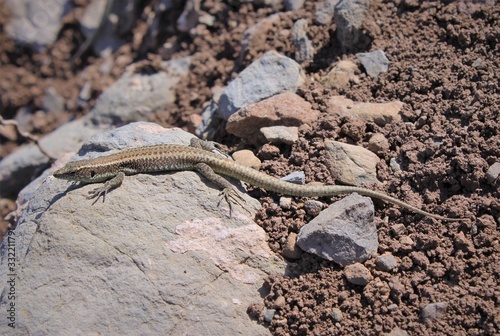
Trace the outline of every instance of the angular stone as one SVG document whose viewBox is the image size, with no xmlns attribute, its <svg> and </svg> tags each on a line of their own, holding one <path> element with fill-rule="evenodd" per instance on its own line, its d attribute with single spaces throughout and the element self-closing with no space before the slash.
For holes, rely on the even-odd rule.
<svg viewBox="0 0 500 336">
<path fill-rule="evenodd" d="M 398 266 L 398 264 L 397 260 L 393 255 L 389 253 L 386 253 L 376 258 L 376 261 L 375 259 L 377 269 L 388 272 L 392 270 Z"/>
<path fill-rule="evenodd" d="M 378 246 L 378 241 L 376 225 L 373 221 L 374 207 L 371 199 L 354 193 L 333 204 L 323 211 L 315 218 L 301 229 L 299 233 L 297 243 L 306 252 L 315 254 L 325 259 L 333 261 L 343 266 L 364 261 L 376 253 Z"/>
<path fill-rule="evenodd" d="M 376 51 L 367 53 L 357 53 L 356 55 L 365 69 L 366 73 L 371 77 L 374 78 L 378 77 L 381 73 L 387 72 L 389 65 L 389 61 L 385 54 L 381 49 Z"/>
<path fill-rule="evenodd" d="M 379 183 L 376 172 L 376 166 L 380 159 L 379 159 L 377 155 L 362 147 L 347 144 L 335 141 L 325 141 L 325 145 L 329 158 L 329 163 L 337 180 L 343 184 L 360 186 L 365 185 L 375 184 Z"/>
</svg>

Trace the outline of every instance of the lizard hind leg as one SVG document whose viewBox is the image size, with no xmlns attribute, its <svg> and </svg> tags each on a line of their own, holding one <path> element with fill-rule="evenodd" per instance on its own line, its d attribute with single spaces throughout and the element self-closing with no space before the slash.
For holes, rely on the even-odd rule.
<svg viewBox="0 0 500 336">
<path fill-rule="evenodd" d="M 244 206 L 245 201 L 243 198 L 236 190 L 232 185 L 231 187 L 222 189 L 221 193 L 220 194 L 221 197 L 218 203 L 218 207 L 224 198 L 229 207 L 229 217 L 232 217 L 232 207 L 233 203 L 238 205 L 242 208 L 246 208 Z"/>
<path fill-rule="evenodd" d="M 222 196 L 218 203 L 218 207 L 223 199 L 227 202 L 229 207 L 230 217 L 232 213 L 232 207 L 233 203 L 238 205 L 243 208 L 245 201 L 233 185 L 227 180 L 223 177 L 215 173 L 209 165 L 205 163 L 199 163 L 194 166 L 196 170 L 211 182 L 215 184 L 222 189 L 220 195 Z"/>
</svg>

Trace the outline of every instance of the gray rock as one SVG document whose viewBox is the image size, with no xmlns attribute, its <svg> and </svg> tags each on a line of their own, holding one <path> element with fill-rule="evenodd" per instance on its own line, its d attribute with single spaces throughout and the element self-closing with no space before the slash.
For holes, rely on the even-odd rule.
<svg viewBox="0 0 500 336">
<path fill-rule="evenodd" d="M 84 108 L 88 108 L 89 106 L 89 102 L 91 97 L 92 91 L 92 87 L 90 81 L 86 81 L 85 83 L 80 90 L 78 97 L 77 104 L 79 107 Z"/>
<path fill-rule="evenodd" d="M 371 77 L 375 78 L 379 76 L 379 74 L 387 72 L 389 65 L 389 61 L 385 54 L 381 49 L 376 51 L 367 53 L 357 53 L 356 55 L 365 69 L 367 74 Z"/>
<path fill-rule="evenodd" d="M 202 13 L 198 19 L 198 22 L 207 26 L 211 27 L 217 22 L 217 18 L 213 16 L 202 12 Z"/>
<path fill-rule="evenodd" d="M 398 266 L 398 264 L 397 260 L 393 255 L 389 253 L 386 253 L 382 255 L 378 257 L 377 257 L 375 261 L 377 269 L 388 272 L 392 270 Z"/>
<path fill-rule="evenodd" d="M 422 318 L 426 324 L 429 324 L 443 317 L 446 312 L 448 305 L 446 302 L 438 302 L 436 303 L 431 303 L 424 307 L 421 313 Z"/>
<path fill-rule="evenodd" d="M 99 97 L 93 110 L 89 113 L 89 117 L 94 123 L 102 125 L 122 125 L 131 122 L 142 120 L 147 120 L 150 115 L 156 110 L 162 108 L 168 103 L 172 103 L 175 99 L 174 86 L 179 82 L 180 78 L 188 72 L 190 61 L 189 57 L 163 63 L 164 70 L 153 74 L 141 74 L 128 71 L 110 87 Z"/>
<path fill-rule="evenodd" d="M 391 305 L 387 306 L 388 311 L 391 311 L 392 312 L 398 309 L 399 308 L 398 305 L 393 303 L 394 304 L 389 304 Z"/>
<path fill-rule="evenodd" d="M 363 30 L 363 22 L 371 2 L 370 0 L 342 0 L 335 6 L 334 19 L 337 29 L 337 37 L 342 47 L 343 51 L 347 52 L 358 49 L 365 49 L 371 41 L 370 37 L 366 35 Z"/>
<path fill-rule="evenodd" d="M 374 184 L 380 183 L 377 178 L 376 167 L 379 160 L 378 156 L 372 152 L 362 147 L 347 144 L 335 141 L 327 140 L 325 144 L 330 163 L 337 175 L 337 180 L 343 184 L 360 186 Z"/>
<path fill-rule="evenodd" d="M 343 313 L 342 312 L 339 308 L 333 308 L 331 312 L 331 315 L 334 322 L 338 322 L 342 321 L 343 317 Z"/>
<path fill-rule="evenodd" d="M 373 278 L 369 270 L 363 265 L 359 263 L 357 263 L 350 265 L 346 266 L 344 270 L 344 274 L 348 282 L 357 285 L 364 286 L 368 284 Z"/>
<path fill-rule="evenodd" d="M 263 57 L 255 61 L 238 75 L 239 76 L 228 85 L 225 91 L 221 96 L 219 103 L 219 114 L 226 120 L 235 112 L 241 108 L 250 104 L 256 103 L 271 96 L 288 91 L 295 92 L 305 79 L 304 72 L 298 63 L 293 60 L 274 51 L 269 51 Z"/>
<path fill-rule="evenodd" d="M 72 1 L 66 0 L 50 1 L 28 0 L 21 1 L 15 0 L 7 0 L 6 4 L 11 13 L 11 17 L 5 28 L 8 35 L 18 43 L 27 45 L 34 50 L 38 52 L 56 41 L 59 32 L 63 24 L 62 18 L 73 9 Z"/>
<path fill-rule="evenodd" d="M 486 173 L 486 178 L 488 183 L 490 184 L 494 184 L 495 181 L 499 178 L 500 174 L 500 162 L 495 162 L 494 164 L 490 166 Z"/>
<path fill-rule="evenodd" d="M 315 254 L 325 259 L 334 261 L 343 266 L 364 261 L 376 253 L 378 246 L 378 242 L 376 226 L 373 221 L 374 207 L 371 199 L 354 193 L 333 204 L 323 211 L 315 218 L 301 229 L 299 233 L 297 243 L 304 251 Z"/>
<path fill-rule="evenodd" d="M 92 48 L 95 54 L 102 57 L 105 53 L 110 54 L 116 50 L 126 42 L 118 36 L 116 32 L 116 25 L 118 22 L 118 16 L 114 15 L 115 22 L 110 21 L 110 15 L 113 7 L 109 0 L 93 0 L 86 8 L 80 21 L 80 25 L 82 32 L 85 37 L 84 45 L 83 49 L 81 49 L 72 57 L 77 58 L 89 48 Z"/>
<path fill-rule="evenodd" d="M 297 171 L 289 174 L 284 177 L 281 178 L 281 180 L 286 181 L 291 183 L 300 184 L 305 184 L 305 173 L 302 171 Z"/>
<path fill-rule="evenodd" d="M 266 140 L 266 142 L 277 144 L 292 144 L 298 140 L 298 127 L 292 126 L 286 127 L 288 126 L 271 126 L 269 127 L 262 127 L 260 130 L 262 134 Z"/>
<path fill-rule="evenodd" d="M 314 20 L 317 24 L 322 25 L 327 25 L 331 24 L 334 14 L 335 7 L 339 1 L 340 0 L 325 0 L 325 1 L 317 3 L 315 7 L 316 12 L 315 10 Z"/>
<path fill-rule="evenodd" d="M 298 19 L 294 24 L 292 31 L 292 38 L 295 48 L 295 59 L 297 62 L 301 62 L 312 59 L 315 51 L 310 40 L 307 35 L 306 31 L 308 27 L 307 20 L 303 19 Z"/>
<path fill-rule="evenodd" d="M 187 0 L 185 3 L 184 9 L 177 21 L 177 29 L 182 32 L 188 32 L 198 24 L 201 15 L 200 10 L 200 0 Z"/>
<path fill-rule="evenodd" d="M 137 8 L 139 4 L 139 0 L 114 1 L 106 13 L 109 0 L 93 0 L 85 11 L 81 21 L 82 32 L 89 41 L 94 51 L 97 55 L 102 56 L 107 52 L 111 53 L 115 51 L 127 41 L 120 37 L 129 32 L 136 20 Z"/>
<path fill-rule="evenodd" d="M 308 215 L 315 217 L 316 216 L 320 213 L 323 208 L 323 203 L 319 201 L 315 200 L 306 200 L 304 203 L 304 209 Z"/>
<path fill-rule="evenodd" d="M 50 87 L 46 89 L 44 97 L 42 101 L 42 105 L 43 109 L 49 113 L 55 113 L 62 112 L 64 109 L 65 103 L 64 99 L 57 91 L 54 87 Z"/>
<path fill-rule="evenodd" d="M 203 110 L 201 116 L 201 121 L 200 125 L 196 128 L 195 133 L 199 138 L 207 140 L 212 140 L 217 131 L 217 129 L 221 122 L 220 118 L 218 118 L 216 113 L 218 108 L 217 103 L 212 100 Z"/>
<path fill-rule="evenodd" d="M 83 33 L 88 38 L 99 26 L 103 18 L 103 15 L 105 15 L 106 7 L 108 0 L 92 0 L 85 9 L 79 23 Z M 103 19 L 106 20 L 106 18 Z"/>
<path fill-rule="evenodd" d="M 15 230 L 16 244 L 16 304 L 23 309 L 17 316 L 16 327 L 22 334 L 87 334 L 99 330 L 111 330 L 119 334 L 193 334 L 270 335 L 267 329 L 250 320 L 246 312 L 247 305 L 260 299 L 259 289 L 267 275 L 272 272 L 283 273 L 284 266 L 269 249 L 263 230 L 252 221 L 249 214 L 259 206 L 257 201 L 244 194 L 246 211 L 234 205 L 232 218 L 228 218 L 227 204 L 218 205 L 220 191 L 195 172 L 176 172 L 156 175 L 140 174 L 126 177 L 122 186 L 109 193 L 105 203 L 97 202 L 93 207 L 85 195 L 95 184 L 76 188 L 66 181 L 48 178 L 33 192 L 19 219 Z M 87 142 L 79 157 L 92 157 L 99 154 L 84 151 L 129 147 L 156 143 L 175 142 L 186 143 L 192 135 L 176 129 L 167 130 L 150 123 L 136 123 L 99 136 Z M 2 265 L 6 263 L 7 244 L 4 240 L 1 250 Z M 7 285 L 7 269 L 2 266 L 0 276 L 3 286 Z M 10 302 L 5 294 L 1 299 L 0 308 L 5 311 Z"/>
<path fill-rule="evenodd" d="M 292 11 L 302 9 L 305 1 L 306 0 L 284 0 L 284 6 L 286 11 Z"/>
<path fill-rule="evenodd" d="M 274 309 L 266 309 L 264 313 L 264 320 L 268 323 L 270 323 L 272 320 L 276 312 L 276 310 Z"/>
<path fill-rule="evenodd" d="M 389 165 L 394 172 L 398 172 L 401 171 L 401 167 L 398 159 L 396 158 L 391 158 L 389 161 Z"/>
</svg>

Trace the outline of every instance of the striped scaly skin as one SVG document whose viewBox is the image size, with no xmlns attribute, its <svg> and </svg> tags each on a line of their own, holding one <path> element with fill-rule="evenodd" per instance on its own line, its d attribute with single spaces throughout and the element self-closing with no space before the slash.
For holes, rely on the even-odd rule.
<svg viewBox="0 0 500 336">
<path fill-rule="evenodd" d="M 125 175 L 182 170 L 196 170 L 223 189 L 222 194 L 231 207 L 231 202 L 241 204 L 242 199 L 234 187 L 225 179 L 218 174 L 225 175 L 264 189 L 285 195 L 310 197 L 333 196 L 341 194 L 358 193 L 366 196 L 383 200 L 422 215 L 445 221 L 461 221 L 466 219 L 456 218 L 449 218 L 427 212 L 387 195 L 361 187 L 330 185 L 323 186 L 311 185 L 299 185 L 283 181 L 251 168 L 239 164 L 220 155 L 208 151 L 211 147 L 201 143 L 197 139 L 192 142 L 192 146 L 169 144 L 150 146 L 129 149 L 113 154 L 93 159 L 70 162 L 52 174 L 57 178 L 88 183 L 106 182 L 103 186 L 89 192 L 89 198 L 95 198 L 94 204 L 102 195 L 104 201 L 107 192 L 121 185 Z"/>
</svg>

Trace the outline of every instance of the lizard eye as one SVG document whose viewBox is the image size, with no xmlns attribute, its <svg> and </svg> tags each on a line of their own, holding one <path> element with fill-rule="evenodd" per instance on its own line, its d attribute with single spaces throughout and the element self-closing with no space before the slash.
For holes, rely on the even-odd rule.
<svg viewBox="0 0 500 336">
<path fill-rule="evenodd" d="M 96 174 L 94 170 L 93 170 L 90 172 L 90 176 L 93 178 Z"/>
</svg>

